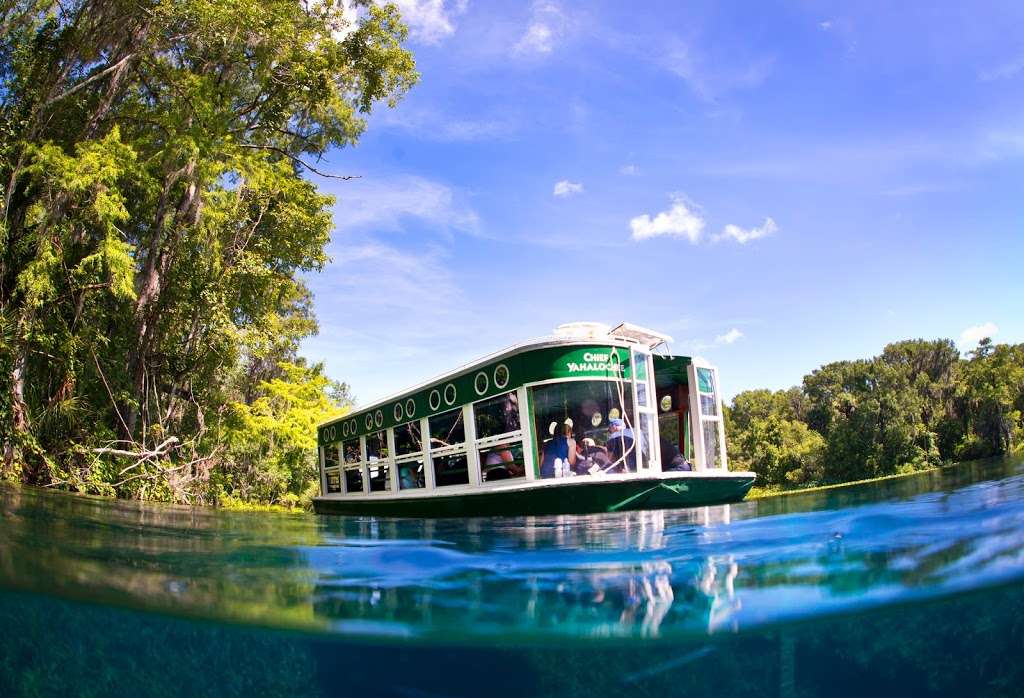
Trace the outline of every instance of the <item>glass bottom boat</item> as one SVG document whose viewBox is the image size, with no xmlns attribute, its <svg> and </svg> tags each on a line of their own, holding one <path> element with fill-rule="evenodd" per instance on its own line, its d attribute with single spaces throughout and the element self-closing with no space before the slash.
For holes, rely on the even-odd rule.
<svg viewBox="0 0 1024 698">
<path fill-rule="evenodd" d="M 717 368 L 698 358 L 654 352 L 671 339 L 662 334 L 624 323 L 613 329 L 593 323 L 576 323 L 560 327 L 553 336 L 525 343 L 490 356 L 319 427 L 321 495 L 313 500 L 317 513 L 427 517 L 587 513 L 709 505 L 740 501 L 754 484 L 754 473 L 728 471 Z"/>
</svg>

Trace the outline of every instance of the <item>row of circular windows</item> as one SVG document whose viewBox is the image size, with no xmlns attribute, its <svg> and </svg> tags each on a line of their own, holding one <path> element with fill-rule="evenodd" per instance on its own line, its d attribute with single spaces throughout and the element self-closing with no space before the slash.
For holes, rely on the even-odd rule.
<svg viewBox="0 0 1024 698">
<path fill-rule="evenodd" d="M 492 379 L 495 388 L 499 390 L 506 388 L 509 384 L 510 374 L 508 367 L 504 364 L 498 364 L 490 377 L 485 371 L 478 372 L 474 378 L 474 390 L 478 396 L 482 396 L 488 392 Z M 428 398 L 430 410 L 435 413 L 441 407 L 442 397 L 446 406 L 453 406 L 457 399 L 457 390 L 454 383 L 449 383 L 442 389 L 436 388 L 431 391 Z M 398 401 L 393 408 L 393 417 L 396 424 L 415 417 L 416 407 L 414 399 L 410 397 L 403 403 Z M 365 429 L 369 431 L 375 428 L 380 429 L 383 425 L 384 417 L 382 409 L 366 414 L 364 420 Z M 351 418 L 341 424 L 341 437 L 346 438 L 358 434 L 358 418 Z M 335 425 L 331 425 L 326 435 L 329 441 L 333 441 L 337 436 Z"/>
</svg>

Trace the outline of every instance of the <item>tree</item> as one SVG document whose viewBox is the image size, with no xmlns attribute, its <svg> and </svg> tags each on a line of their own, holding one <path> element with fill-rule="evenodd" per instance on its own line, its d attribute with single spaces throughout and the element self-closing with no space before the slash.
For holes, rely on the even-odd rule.
<svg viewBox="0 0 1024 698">
<path fill-rule="evenodd" d="M 239 404 L 252 408 L 282 381 L 334 389 L 286 366 L 299 366 L 298 342 L 316 330 L 308 291 L 298 275 L 321 269 L 332 225 L 332 202 L 308 177 L 335 176 L 316 163 L 327 151 L 355 143 L 365 128 L 365 116 L 378 103 L 393 105 L 418 79 L 412 57 L 402 44 L 407 34 L 395 6 L 356 2 L 354 15 L 347 4 L 298 0 L 76 0 L 61 3 L 23 0 L 0 7 L 0 227 L 0 412 L 5 471 L 25 481 L 116 494 L 193 501 L 215 498 L 218 469 L 232 470 L 229 429 Z M 339 407 L 312 400 L 325 418 Z"/>
</svg>

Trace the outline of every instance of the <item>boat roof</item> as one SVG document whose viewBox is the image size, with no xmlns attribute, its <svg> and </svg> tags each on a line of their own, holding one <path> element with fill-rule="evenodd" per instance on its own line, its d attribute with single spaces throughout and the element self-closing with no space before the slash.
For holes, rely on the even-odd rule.
<svg viewBox="0 0 1024 698">
<path fill-rule="evenodd" d="M 356 408 L 344 415 L 321 423 L 317 429 L 348 420 L 443 383 L 455 377 L 462 376 L 477 369 L 513 356 L 542 349 L 555 347 L 590 346 L 594 345 L 626 348 L 641 347 L 647 350 L 653 350 L 672 341 L 671 336 L 628 323 L 622 323 L 614 328 L 595 322 L 577 322 L 558 326 L 552 334 L 528 340 L 486 355 L 397 392 Z M 689 357 L 674 356 L 670 358 L 685 360 L 683 365 L 689 362 Z"/>
</svg>

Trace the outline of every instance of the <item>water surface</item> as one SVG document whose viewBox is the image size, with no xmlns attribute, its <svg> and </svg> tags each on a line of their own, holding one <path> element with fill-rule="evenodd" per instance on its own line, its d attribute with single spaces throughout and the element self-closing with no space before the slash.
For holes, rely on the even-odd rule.
<svg viewBox="0 0 1024 698">
<path fill-rule="evenodd" d="M 903 479 L 713 507 L 582 516 L 416 520 L 272 515 L 118 502 L 25 488 L 0 491 L 0 695 L 179 694 L 184 681 L 191 693 L 215 695 L 274 693 L 419 696 L 530 695 L 862 695 L 864 688 L 924 695 L 1021 695 L 1024 618 L 1024 459 L 971 463 Z"/>
</svg>

